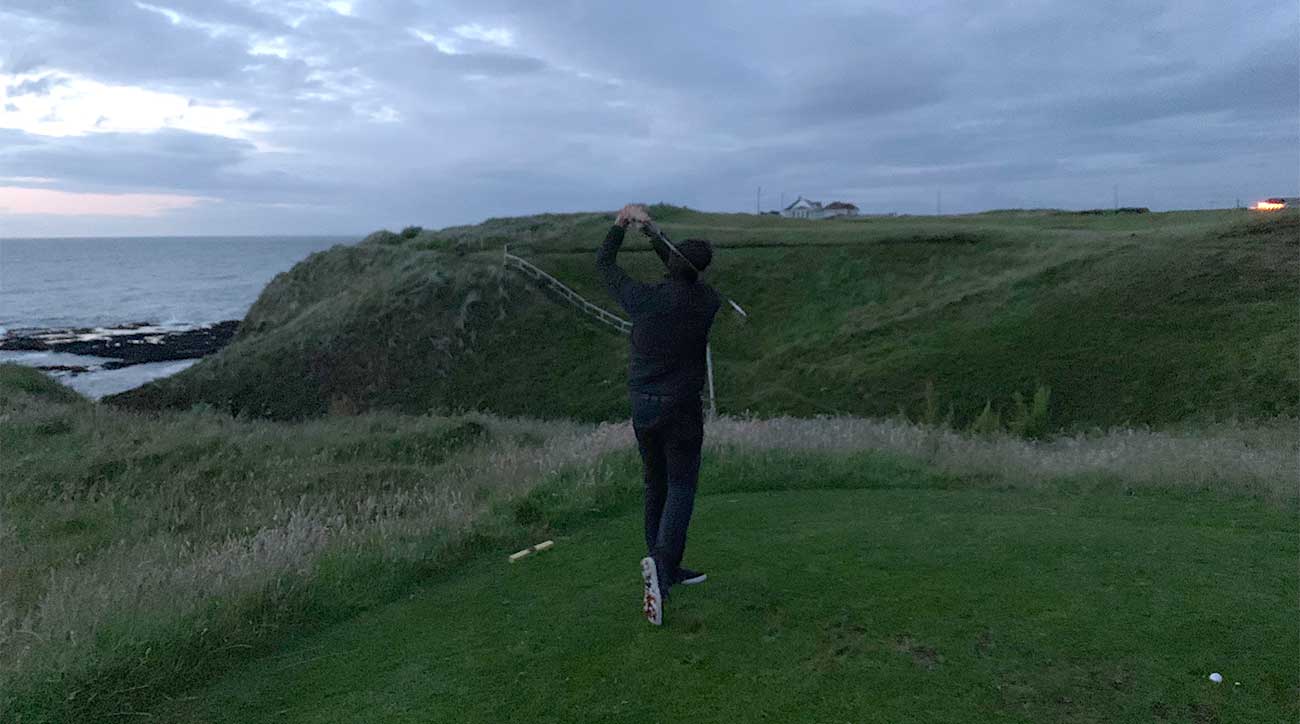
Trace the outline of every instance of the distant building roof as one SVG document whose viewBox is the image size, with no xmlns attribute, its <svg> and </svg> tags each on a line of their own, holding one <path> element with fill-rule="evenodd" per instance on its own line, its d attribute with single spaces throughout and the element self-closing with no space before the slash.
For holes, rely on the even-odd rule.
<svg viewBox="0 0 1300 724">
<path fill-rule="evenodd" d="M 809 200 L 800 196 L 785 209 L 790 210 L 800 206 L 801 204 L 806 207 L 822 209 L 822 204 L 819 202 Z"/>
</svg>

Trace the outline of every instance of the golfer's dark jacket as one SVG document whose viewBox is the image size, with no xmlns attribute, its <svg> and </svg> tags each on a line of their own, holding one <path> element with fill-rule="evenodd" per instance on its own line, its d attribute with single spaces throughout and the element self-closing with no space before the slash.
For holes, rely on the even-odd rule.
<svg viewBox="0 0 1300 724">
<path fill-rule="evenodd" d="M 634 392 L 671 396 L 683 400 L 698 400 L 706 379 L 706 349 L 710 328 L 720 304 L 720 297 L 709 285 L 693 279 L 694 273 L 670 276 L 657 283 L 649 284 L 634 280 L 615 261 L 624 238 L 625 228 L 615 225 L 610 230 L 597 256 L 597 267 L 610 293 L 630 317 L 633 325 L 629 348 L 629 389 Z M 651 241 L 665 266 L 674 267 L 669 263 L 671 251 L 657 239 Z"/>
</svg>

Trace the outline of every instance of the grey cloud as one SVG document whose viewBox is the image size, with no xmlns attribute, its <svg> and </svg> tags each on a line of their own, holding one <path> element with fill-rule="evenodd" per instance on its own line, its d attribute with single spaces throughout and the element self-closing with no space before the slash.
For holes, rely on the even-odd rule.
<svg viewBox="0 0 1300 724">
<path fill-rule="evenodd" d="M 242 31 L 252 30 L 270 34 L 290 33 L 293 29 L 280 17 L 269 11 L 268 5 L 257 3 L 248 4 L 218 0 L 160 0 L 148 4 L 175 11 L 195 22 L 217 26 L 237 28 Z"/>
<path fill-rule="evenodd" d="M 1060 108 L 1060 115 L 1073 116 L 1090 125 L 1126 124 L 1172 116 L 1226 111 L 1245 116 L 1260 113 L 1271 115 L 1290 113 L 1294 115 L 1300 107 L 1300 89 L 1294 81 L 1300 72 L 1300 58 L 1294 49 L 1279 41 L 1269 46 L 1258 49 L 1227 67 L 1220 66 L 1204 73 L 1186 73 L 1173 77 L 1096 90 L 1070 100 Z"/>
<path fill-rule="evenodd" d="M 812 124 L 838 121 L 847 118 L 856 120 L 915 108 L 935 103 L 948 95 L 941 77 L 932 75 L 915 80 L 904 77 L 866 77 L 859 75 L 846 75 L 832 78 L 820 78 L 811 81 L 805 90 L 800 93 L 798 101 L 786 108 L 784 114 L 792 123 L 805 126 Z"/>
<path fill-rule="evenodd" d="M 46 63 L 41 55 L 28 48 L 9 48 L 0 51 L 0 70 L 10 73 L 19 74 L 29 73 L 42 67 Z"/>
<path fill-rule="evenodd" d="M 333 187 L 328 181 L 297 176 L 271 165 L 258 168 L 249 165 L 255 148 L 245 141 L 179 131 L 162 131 L 152 134 L 102 133 L 54 140 L 14 131 L 0 136 L 0 169 L 14 176 L 50 177 L 62 180 L 58 188 L 75 191 L 147 191 L 286 201 L 327 192 Z"/>
<path fill-rule="evenodd" d="M 443 67 L 463 73 L 483 73 L 497 75 L 507 75 L 533 73 L 544 70 L 548 65 L 540 59 L 522 55 L 505 53 L 486 53 L 452 54 L 436 53 L 437 63 Z"/>
<path fill-rule="evenodd" d="M 129 3 L 32 0 L 13 0 L 0 9 L 0 22 L 24 28 L 7 39 L 13 44 L 7 54 L 12 58 L 25 58 L 26 70 L 55 69 L 77 72 L 108 82 L 141 83 L 157 88 L 173 88 L 238 79 L 249 57 L 247 43 L 235 33 L 214 36 L 200 27 L 173 24 L 164 16 Z"/>
<path fill-rule="evenodd" d="M 1232 4 L 1191 0 L 1177 7 L 1119 2 L 872 4 L 830 2 L 746 4 L 677 1 L 631 6 L 584 0 L 547 4 L 500 0 L 375 0 L 355 2 L 352 18 L 330 12 L 322 3 L 182 0 L 153 2 L 186 16 L 180 25 L 130 4 L 9 0 L 0 11 L 0 23 L 21 28 L 21 40 L 3 52 L 5 69 L 42 67 L 185 94 L 202 102 L 232 102 L 267 127 L 262 150 L 245 141 L 171 132 L 149 136 L 122 134 L 56 139 L 0 137 L 0 166 L 6 174 L 57 177 L 65 189 L 170 190 L 222 199 L 186 216 L 195 224 L 217 224 L 236 209 L 242 226 L 260 219 L 268 231 L 318 231 L 412 222 L 436 225 L 519 212 L 616 206 L 623 197 L 675 201 L 706 208 L 752 209 L 754 186 L 833 197 L 860 194 L 864 204 L 923 212 L 941 187 L 947 208 L 967 211 L 993 205 L 1069 205 L 1071 183 L 1084 195 L 1107 194 L 1114 182 L 1146 196 L 1132 201 L 1156 207 L 1256 193 L 1294 193 L 1300 17 L 1268 0 Z M 411 34 L 412 27 L 448 39 L 465 22 L 513 30 L 512 48 L 461 40 L 458 54 L 446 54 Z M 289 58 L 248 54 L 254 38 L 283 37 Z M 331 210 L 314 216 L 285 205 Z"/>
<path fill-rule="evenodd" d="M 491 76 L 525 75 L 545 71 L 549 66 L 544 60 L 524 54 L 492 51 L 449 54 L 440 51 L 431 45 L 412 37 L 399 48 L 386 48 L 382 50 L 362 49 L 353 57 L 357 68 L 365 72 L 379 83 L 395 85 L 426 84 L 445 80 L 459 82 L 461 76 L 468 74 Z"/>
<path fill-rule="evenodd" d="M 43 96 L 48 94 L 53 88 L 65 83 L 65 80 L 51 76 L 45 76 L 40 78 L 27 80 L 6 87 L 6 94 L 10 97 L 29 95 Z"/>
</svg>

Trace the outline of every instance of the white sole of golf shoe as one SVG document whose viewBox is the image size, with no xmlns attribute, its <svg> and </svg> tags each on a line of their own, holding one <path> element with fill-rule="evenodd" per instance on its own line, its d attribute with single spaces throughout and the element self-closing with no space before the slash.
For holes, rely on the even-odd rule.
<svg viewBox="0 0 1300 724">
<path fill-rule="evenodd" d="M 693 577 L 680 580 L 679 583 L 683 585 L 698 585 L 708 580 L 708 575 L 702 573 Z"/>
<path fill-rule="evenodd" d="M 643 613 L 646 619 L 653 625 L 658 626 L 662 625 L 663 619 L 663 603 L 656 565 L 653 558 L 647 556 L 641 560 L 641 569 L 643 581 Z"/>
</svg>

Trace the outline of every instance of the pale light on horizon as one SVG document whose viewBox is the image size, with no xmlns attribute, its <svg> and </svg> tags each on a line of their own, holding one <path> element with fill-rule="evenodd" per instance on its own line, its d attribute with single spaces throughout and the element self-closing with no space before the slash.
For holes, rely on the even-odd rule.
<svg viewBox="0 0 1300 724">
<path fill-rule="evenodd" d="M 157 217 L 171 211 L 191 208 L 209 199 L 201 196 L 172 194 L 122 193 L 118 194 L 100 193 L 87 193 L 9 186 L 0 186 L 0 216 L 38 214 L 42 215 L 67 216 Z"/>
</svg>

